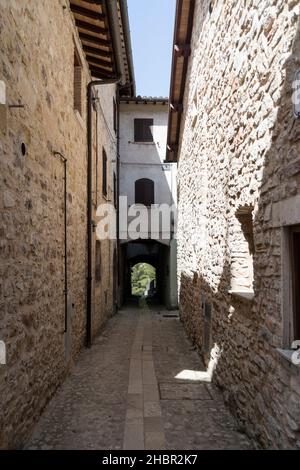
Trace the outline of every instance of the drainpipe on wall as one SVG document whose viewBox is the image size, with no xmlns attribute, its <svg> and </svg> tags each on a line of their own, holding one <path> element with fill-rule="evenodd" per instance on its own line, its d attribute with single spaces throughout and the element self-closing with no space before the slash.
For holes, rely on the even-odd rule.
<svg viewBox="0 0 300 470">
<path fill-rule="evenodd" d="M 117 309 L 120 305 L 120 232 L 120 208 L 119 204 L 120 188 L 120 87 L 118 87 L 117 92 L 117 104 L 116 102 L 117 110 L 117 169 L 116 167 L 117 173 L 116 177 L 117 181 L 117 209 L 116 207 L 117 215 L 117 295 Z"/>
<path fill-rule="evenodd" d="M 68 271 L 67 266 L 68 262 L 67 255 L 67 160 L 61 152 L 57 151 L 53 151 L 54 155 L 60 158 L 63 163 L 64 167 L 64 224 L 64 278 L 65 276 L 64 285 L 64 290 L 65 308 L 64 329 L 64 333 L 68 332 L 67 331 L 67 320 L 68 298 Z"/>
<path fill-rule="evenodd" d="M 92 322 L 92 279 L 93 281 L 92 272 L 92 242 L 93 234 L 92 205 L 92 191 L 93 169 L 92 161 L 93 139 L 92 124 L 93 102 L 93 87 L 101 85 L 114 84 L 119 82 L 120 78 L 114 78 L 116 79 L 98 80 L 90 81 L 87 87 L 87 145 L 88 149 L 87 162 L 87 308 L 86 331 L 86 344 L 89 349 L 91 347 L 92 339 L 92 330 L 91 326 Z"/>
</svg>

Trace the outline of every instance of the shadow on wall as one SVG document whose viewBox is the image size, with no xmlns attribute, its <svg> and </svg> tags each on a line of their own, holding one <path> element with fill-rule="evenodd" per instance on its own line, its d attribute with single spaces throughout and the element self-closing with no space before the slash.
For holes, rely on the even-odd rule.
<svg viewBox="0 0 300 470">
<path fill-rule="evenodd" d="M 258 155 L 264 159 L 262 178 L 259 191 L 258 200 L 249 202 L 256 203 L 253 222 L 254 234 L 253 273 L 254 300 L 243 300 L 229 294 L 232 275 L 231 271 L 232 267 L 228 239 L 230 220 L 226 220 L 227 227 L 226 234 L 227 239 L 223 269 L 217 289 L 213 287 L 200 273 L 196 272 L 192 275 L 180 273 L 180 291 L 179 296 L 181 317 L 193 342 L 208 364 L 211 348 L 216 344 L 221 351 L 213 379 L 223 390 L 225 399 L 233 413 L 250 436 L 262 447 L 273 448 L 295 447 L 298 434 L 294 430 L 300 426 L 300 415 L 295 412 L 295 399 L 300 400 L 291 389 L 291 380 L 295 384 L 294 389 L 300 390 L 300 378 L 280 357 L 276 348 L 282 348 L 283 328 L 284 321 L 281 311 L 282 294 L 281 289 L 281 265 L 284 256 L 281 252 L 281 228 L 274 225 L 272 221 L 272 204 L 299 194 L 300 182 L 299 150 L 300 144 L 300 121 L 293 118 L 292 99 L 294 74 L 300 66 L 299 24 L 292 53 L 283 66 L 285 78 L 278 101 L 278 113 L 274 124 L 270 123 L 269 127 L 270 133 L 269 146 Z M 235 139 L 241 138 L 243 127 L 241 123 L 236 136 L 230 143 L 230 150 L 233 156 L 239 144 Z M 226 209 L 232 214 L 236 202 L 227 192 L 226 197 Z M 211 315 L 206 315 L 205 304 L 211 305 Z M 230 169 L 228 167 L 227 182 L 232 178 Z M 268 132 L 266 127 L 264 136 L 267 140 Z"/>
</svg>

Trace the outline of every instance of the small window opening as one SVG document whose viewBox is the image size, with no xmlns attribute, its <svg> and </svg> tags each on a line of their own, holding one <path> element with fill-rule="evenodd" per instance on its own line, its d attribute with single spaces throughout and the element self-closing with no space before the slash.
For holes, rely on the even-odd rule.
<svg viewBox="0 0 300 470">
<path fill-rule="evenodd" d="M 233 228 L 232 256 L 231 275 L 231 287 L 232 291 L 249 292 L 253 292 L 253 257 L 255 249 L 254 247 L 253 226 L 253 206 L 245 206 L 239 208 L 236 213 L 236 217 Z"/>
<path fill-rule="evenodd" d="M 95 259 L 95 278 L 96 282 L 99 282 L 101 279 L 101 243 L 98 239 L 96 242 Z"/>
<path fill-rule="evenodd" d="M 82 116 L 82 105 L 83 101 L 82 98 L 82 65 L 78 54 L 75 50 L 74 57 L 74 109 L 77 110 Z"/>
</svg>

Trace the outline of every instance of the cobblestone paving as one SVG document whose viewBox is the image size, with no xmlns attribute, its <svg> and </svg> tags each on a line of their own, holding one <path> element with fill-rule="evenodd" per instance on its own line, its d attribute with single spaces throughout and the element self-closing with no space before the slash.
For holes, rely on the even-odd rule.
<svg viewBox="0 0 300 470">
<path fill-rule="evenodd" d="M 238 432 L 236 422 L 225 405 L 221 394 L 214 385 L 207 383 L 182 381 L 175 379 L 176 375 L 185 370 L 200 371 L 205 371 L 205 367 L 187 337 L 179 319 L 164 317 L 164 312 L 153 314 L 152 326 L 153 334 L 153 352 L 155 368 L 160 390 L 162 410 L 167 448 L 171 450 L 232 449 L 250 449 L 251 445 L 247 437 L 243 434 Z"/>
<path fill-rule="evenodd" d="M 210 384 L 181 381 L 174 378 L 182 370 L 204 370 L 198 355 L 192 348 L 178 319 L 164 317 L 165 312 L 153 308 L 150 312 L 147 308 L 142 310 L 134 309 L 125 309 L 110 320 L 105 329 L 94 342 L 92 349 L 84 351 L 72 372 L 44 412 L 27 446 L 31 449 L 144 449 L 249 449 L 250 444 L 246 437 L 237 431 L 236 423 L 224 404 L 220 393 Z"/>
<path fill-rule="evenodd" d="M 122 449 L 123 443 L 124 426 L 127 404 L 127 395 L 130 353 L 138 317 L 138 311 L 127 311 L 118 314 L 109 320 L 103 332 L 94 340 L 92 348 L 84 351 L 69 376 L 45 411 L 33 434 L 27 447 L 31 449 L 83 449 L 89 450 Z"/>
</svg>

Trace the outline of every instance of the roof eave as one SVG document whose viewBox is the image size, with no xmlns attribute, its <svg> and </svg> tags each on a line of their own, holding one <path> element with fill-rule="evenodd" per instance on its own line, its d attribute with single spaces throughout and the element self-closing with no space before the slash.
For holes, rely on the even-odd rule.
<svg viewBox="0 0 300 470">
<path fill-rule="evenodd" d="M 113 44 L 114 55 L 117 73 L 121 78 L 121 90 L 129 90 L 129 95 L 134 97 L 135 91 L 135 82 L 131 43 L 128 12 L 127 0 L 118 1 L 114 0 L 105 0 L 103 3 L 108 18 L 109 28 L 111 32 L 111 37 Z M 120 12 L 122 25 L 120 28 L 119 14 Z M 125 58 L 124 55 L 124 46 L 125 48 Z"/>
<path fill-rule="evenodd" d="M 193 26 L 193 22 L 195 9 L 195 0 L 177 0 L 173 45 L 173 50 L 171 74 L 170 95 L 169 101 L 170 105 L 169 109 L 168 132 L 166 158 L 167 161 L 177 161 L 180 134 L 181 122 L 183 110 L 183 104 L 189 60 Z M 185 20 L 186 26 L 183 37 L 181 30 Z M 178 67 L 180 57 L 182 62 L 182 66 Z M 179 88 L 177 83 L 180 83 Z"/>
</svg>

